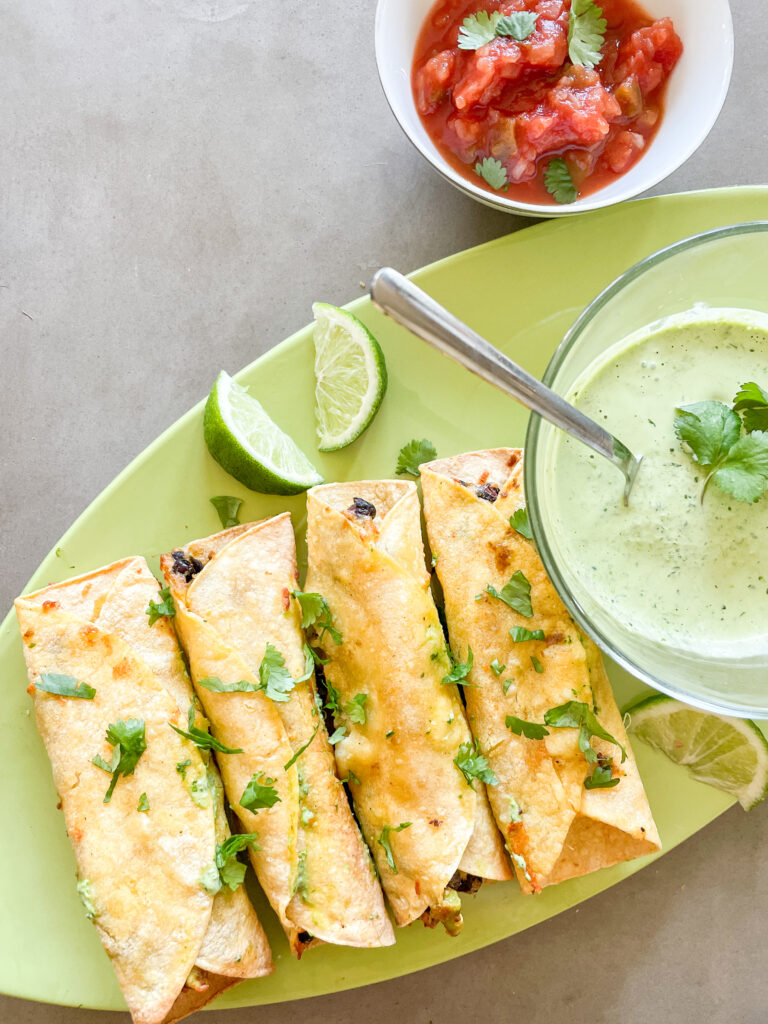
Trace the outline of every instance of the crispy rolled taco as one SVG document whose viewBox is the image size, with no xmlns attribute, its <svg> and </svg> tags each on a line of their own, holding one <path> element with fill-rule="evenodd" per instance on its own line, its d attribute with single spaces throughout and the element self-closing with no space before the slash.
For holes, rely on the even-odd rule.
<svg viewBox="0 0 768 1024">
<path fill-rule="evenodd" d="M 340 773 L 349 778 L 354 805 L 398 925 L 405 925 L 422 915 L 429 925 L 441 920 L 452 933 L 461 928 L 460 903 L 456 890 L 475 885 L 478 878 L 502 879 L 513 876 L 487 804 L 484 780 L 492 781 L 470 735 L 456 683 L 462 671 L 450 662 L 424 562 L 417 491 L 414 484 L 394 480 L 317 486 L 308 493 L 308 532 L 309 564 L 305 598 L 319 594 L 325 604 L 315 621 L 316 641 L 327 661 L 324 667 L 328 698 L 337 726 L 335 752 Z"/>
<path fill-rule="evenodd" d="M 162 614 L 151 627 L 147 608 L 162 605 L 157 583 L 142 558 L 130 558 L 16 600 L 38 727 L 47 748 L 77 864 L 79 892 L 115 969 L 133 1019 L 144 1024 L 175 1021 L 201 1007 L 240 978 L 262 976 L 273 969 L 267 941 L 243 887 L 222 886 L 216 856 L 230 835 L 215 765 L 169 725 L 184 726 L 192 690 L 170 625 Z"/>
<path fill-rule="evenodd" d="M 473 651 L 473 663 L 465 693 L 472 730 L 500 784 L 489 789 L 491 806 L 513 860 L 520 885 L 527 892 L 660 849 L 659 837 L 598 649 L 575 625 L 545 573 L 532 540 L 525 516 L 521 449 L 499 449 L 470 453 L 421 465 L 421 478 L 428 535 L 443 593 L 450 640 L 455 652 Z"/>
<path fill-rule="evenodd" d="M 316 941 L 363 947 L 389 945 L 395 940 L 374 869 L 338 778 L 314 684 L 313 660 L 302 633 L 302 609 L 293 594 L 297 585 L 295 541 L 288 512 L 262 522 L 235 527 L 162 556 L 161 565 L 176 605 L 175 625 L 189 659 L 193 681 L 215 737 L 234 752 L 218 757 L 230 804 L 246 831 L 259 833 L 259 847 L 249 853 L 260 882 L 297 954 Z"/>
</svg>

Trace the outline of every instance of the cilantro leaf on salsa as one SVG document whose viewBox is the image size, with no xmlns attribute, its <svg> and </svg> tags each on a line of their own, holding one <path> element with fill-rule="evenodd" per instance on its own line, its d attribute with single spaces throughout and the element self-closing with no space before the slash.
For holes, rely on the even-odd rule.
<svg viewBox="0 0 768 1024">
<path fill-rule="evenodd" d="M 531 599 L 531 585 L 527 578 L 522 571 L 517 570 L 499 593 L 490 583 L 485 589 L 488 594 L 500 600 L 526 618 L 531 618 L 533 614 Z"/>
<path fill-rule="evenodd" d="M 446 684 L 455 683 L 461 683 L 465 685 L 469 673 L 473 666 L 473 653 L 470 646 L 468 647 L 466 663 L 462 663 L 456 660 L 449 649 L 448 652 L 451 663 L 451 671 L 442 678 L 441 682 Z"/>
<path fill-rule="evenodd" d="M 218 495 L 209 499 L 218 514 L 221 524 L 224 529 L 238 525 L 240 522 L 238 512 L 243 503 L 242 499 L 228 495 Z"/>
<path fill-rule="evenodd" d="M 538 13 L 522 11 L 503 16 L 498 20 L 495 30 L 495 35 L 510 37 L 518 41 L 523 41 L 529 38 L 535 30 Z"/>
<path fill-rule="evenodd" d="M 400 832 L 411 826 L 412 822 L 403 822 L 396 826 L 385 825 L 380 835 L 377 840 L 377 843 L 382 846 L 385 852 L 387 862 L 391 870 L 396 874 L 398 873 L 390 843 L 389 836 L 390 832 Z"/>
<path fill-rule="evenodd" d="M 188 711 L 188 731 L 183 730 L 169 722 L 170 727 L 179 735 L 193 742 L 199 749 L 215 751 L 228 754 L 243 753 L 243 748 L 229 748 L 211 735 L 207 730 L 200 729 L 195 723 L 196 711 L 194 702 L 191 702 Z"/>
<path fill-rule="evenodd" d="M 575 64 L 590 68 L 600 63 L 602 56 L 601 50 L 603 45 L 607 23 L 601 7 L 592 0 L 572 0 L 568 28 L 568 49 L 570 60 Z"/>
<path fill-rule="evenodd" d="M 497 158 L 487 157 L 481 161 L 476 163 L 474 169 L 477 174 L 485 180 L 488 185 L 497 190 L 502 190 L 506 191 L 509 183 L 506 167 Z"/>
<path fill-rule="evenodd" d="M 745 428 L 748 433 L 755 431 L 768 431 L 768 393 L 755 382 L 749 382 L 742 385 L 735 397 L 733 407 L 734 411 L 743 413 L 743 420 Z"/>
<path fill-rule="evenodd" d="M 429 462 L 437 458 L 437 451 L 433 443 L 427 439 L 413 439 L 401 448 L 397 458 L 396 475 L 411 475 L 417 478 L 420 474 L 419 465 Z"/>
<path fill-rule="evenodd" d="M 35 684 L 35 689 L 60 696 L 92 700 L 96 693 L 95 688 L 86 683 L 68 675 L 56 673 L 41 673 L 39 680 Z"/>
<path fill-rule="evenodd" d="M 487 785 L 498 785 L 498 779 L 490 768 L 488 760 L 480 751 L 479 743 L 476 738 L 474 741 L 467 741 L 461 744 L 454 762 L 463 775 L 468 785 L 474 789 L 474 779 L 478 779 Z"/>
<path fill-rule="evenodd" d="M 94 765 L 112 774 L 112 778 L 104 798 L 104 804 L 109 803 L 120 775 L 131 775 L 146 748 L 145 723 L 143 719 L 130 718 L 126 720 L 119 719 L 114 723 L 110 724 L 106 732 L 106 741 L 113 746 L 112 762 L 107 762 L 98 754 L 91 760 Z"/>
<path fill-rule="evenodd" d="M 502 16 L 498 11 L 492 12 L 480 11 L 465 18 L 459 30 L 457 45 L 459 49 L 470 50 L 476 50 L 495 39 L 497 26 Z"/>
<path fill-rule="evenodd" d="M 505 724 L 513 733 L 537 740 L 542 739 L 549 734 L 549 731 L 544 725 L 525 721 L 513 715 L 507 715 L 505 719 Z"/>
<path fill-rule="evenodd" d="M 159 593 L 161 600 L 157 602 L 150 600 L 146 612 L 149 617 L 149 625 L 153 626 L 161 617 L 166 616 L 171 619 L 176 613 L 174 601 L 169 588 L 164 586 Z"/>
<path fill-rule="evenodd" d="M 523 507 L 516 510 L 510 518 L 509 522 L 513 529 L 528 540 L 532 540 L 532 532 L 529 523 L 527 509 Z"/>
<path fill-rule="evenodd" d="M 545 188 L 559 204 L 570 204 L 576 200 L 578 193 L 567 164 L 562 157 L 555 157 L 549 161 L 544 178 Z"/>
<path fill-rule="evenodd" d="M 543 630 L 539 629 L 531 631 L 523 627 L 511 627 L 509 632 L 512 639 L 515 643 L 533 640 L 545 640 L 545 635 Z"/>
<path fill-rule="evenodd" d="M 238 803 L 247 810 L 254 812 L 262 808 L 269 808 L 282 801 L 274 787 L 275 779 L 266 776 L 264 771 L 256 771 L 248 783 Z"/>
</svg>

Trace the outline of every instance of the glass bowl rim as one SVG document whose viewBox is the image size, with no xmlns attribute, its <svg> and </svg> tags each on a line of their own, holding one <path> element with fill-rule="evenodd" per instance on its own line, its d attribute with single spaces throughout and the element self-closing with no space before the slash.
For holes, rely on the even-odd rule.
<svg viewBox="0 0 768 1024">
<path fill-rule="evenodd" d="M 568 611 L 608 656 L 635 678 L 656 690 L 689 705 L 719 714 L 725 713 L 742 718 L 768 718 L 768 696 L 764 710 L 734 701 L 693 694 L 660 678 L 623 653 L 603 631 L 595 626 L 565 581 L 547 539 L 541 518 L 538 498 L 537 459 L 542 417 L 531 411 L 525 439 L 525 463 L 526 503 L 534 539 L 545 570 Z M 603 289 L 584 309 L 570 327 L 552 355 L 542 378 L 543 383 L 550 387 L 567 357 L 578 342 L 584 330 L 613 298 L 647 271 L 686 251 L 731 237 L 759 233 L 768 233 L 768 219 L 739 223 L 709 230 L 680 240 L 658 250 L 634 264 Z"/>
</svg>

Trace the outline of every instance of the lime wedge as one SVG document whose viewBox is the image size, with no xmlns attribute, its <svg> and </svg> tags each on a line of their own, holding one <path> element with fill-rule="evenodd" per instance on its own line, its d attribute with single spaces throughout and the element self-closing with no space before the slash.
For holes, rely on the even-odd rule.
<svg viewBox="0 0 768 1024">
<path fill-rule="evenodd" d="M 322 482 L 322 477 L 291 438 L 281 430 L 267 414 L 260 403 L 223 370 L 216 380 L 207 400 L 204 415 L 204 438 L 210 454 L 230 475 L 250 489 L 264 493 L 277 494 L 296 494 Z"/>
<path fill-rule="evenodd" d="M 345 447 L 358 438 L 371 422 L 380 405 L 387 387 L 387 375 L 384 355 L 378 343 L 362 322 L 345 310 L 323 303 L 314 303 L 313 308 L 314 324 L 317 435 L 319 451 L 332 451 Z"/>
<path fill-rule="evenodd" d="M 756 724 L 750 720 L 720 716 L 692 708 L 668 696 L 654 695 L 626 709 L 625 713 L 629 718 L 628 730 L 666 755 L 676 763 L 686 766 L 694 778 L 733 795 L 747 811 L 765 798 L 768 789 L 768 742 Z"/>
</svg>

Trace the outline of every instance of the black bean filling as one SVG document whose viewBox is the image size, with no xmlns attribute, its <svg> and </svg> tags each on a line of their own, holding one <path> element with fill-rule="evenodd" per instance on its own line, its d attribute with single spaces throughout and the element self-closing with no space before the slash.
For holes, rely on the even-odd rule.
<svg viewBox="0 0 768 1024">
<path fill-rule="evenodd" d="M 492 484 L 486 484 L 475 489 L 477 497 L 492 503 L 496 501 L 499 495 L 500 489 L 499 487 Z"/>
<path fill-rule="evenodd" d="M 346 510 L 353 514 L 358 518 L 365 518 L 374 519 L 376 515 L 376 509 L 373 504 L 359 497 L 354 497 L 352 505 Z"/>
<path fill-rule="evenodd" d="M 188 584 L 195 575 L 199 573 L 204 567 L 203 563 L 198 559 L 192 556 L 186 557 L 182 551 L 178 550 L 172 551 L 173 564 L 173 571 L 182 576 Z"/>
<path fill-rule="evenodd" d="M 453 889 L 454 891 L 472 894 L 478 891 L 482 885 L 482 878 L 457 870 L 448 884 L 448 888 Z"/>
</svg>

